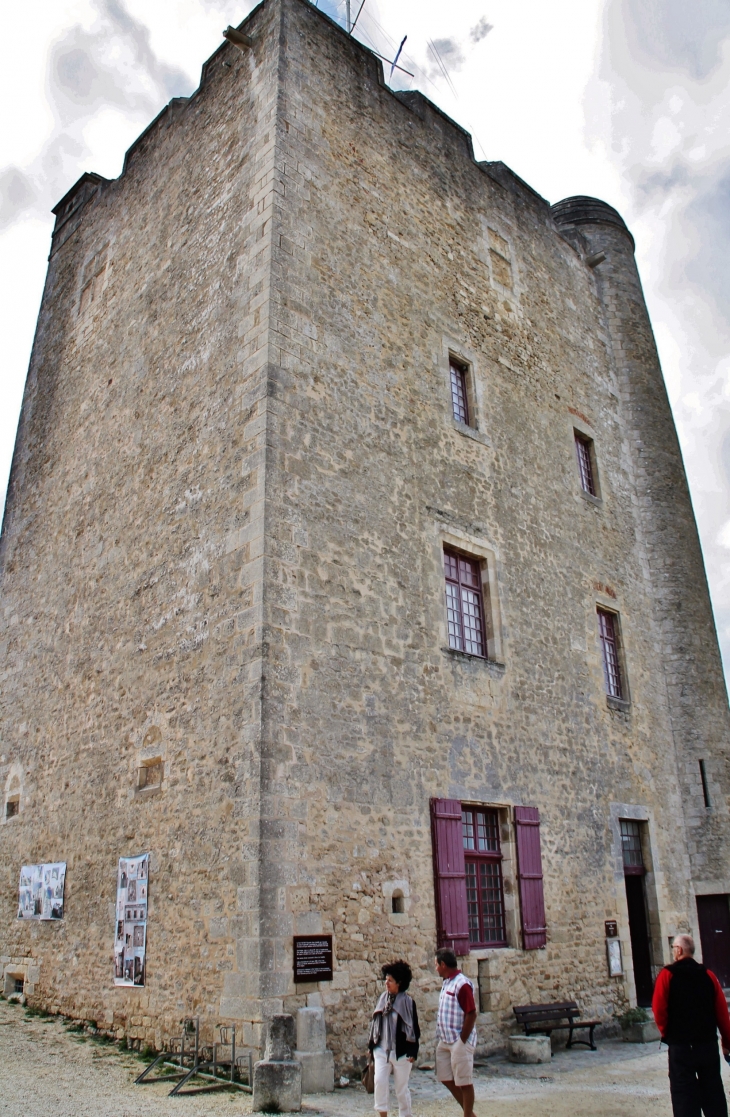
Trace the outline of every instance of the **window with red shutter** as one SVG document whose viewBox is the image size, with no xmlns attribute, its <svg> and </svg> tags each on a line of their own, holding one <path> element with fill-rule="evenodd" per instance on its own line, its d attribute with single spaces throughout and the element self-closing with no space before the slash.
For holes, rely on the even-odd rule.
<svg viewBox="0 0 730 1117">
<path fill-rule="evenodd" d="M 507 945 L 504 908 L 502 873 L 502 856 L 500 843 L 498 810 L 492 809 L 483 809 L 462 805 L 462 819 L 466 880 L 466 895 L 470 945 L 482 947 Z"/>
<path fill-rule="evenodd" d="M 515 822 L 518 866 L 518 878 L 521 910 L 523 945 L 524 949 L 536 949 L 546 945 L 546 923 L 541 855 L 539 810 L 533 807 L 515 806 Z"/>
<path fill-rule="evenodd" d="M 480 563 L 455 552 L 444 549 L 445 585 L 449 647 L 477 656 L 486 657 L 485 618 L 483 602 Z"/>
<path fill-rule="evenodd" d="M 439 947 L 450 947 L 458 955 L 469 954 L 469 931 L 467 915 L 466 883 L 461 802 L 457 800 L 441 799 L 431 799 L 432 834 L 438 934 Z"/>
</svg>

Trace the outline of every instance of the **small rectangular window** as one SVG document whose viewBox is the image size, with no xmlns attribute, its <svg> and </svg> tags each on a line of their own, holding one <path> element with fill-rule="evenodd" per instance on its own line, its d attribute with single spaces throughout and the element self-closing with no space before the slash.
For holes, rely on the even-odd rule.
<svg viewBox="0 0 730 1117">
<path fill-rule="evenodd" d="M 447 618 L 450 647 L 476 656 L 486 657 L 485 627 L 480 563 L 453 552 L 444 550 Z"/>
<path fill-rule="evenodd" d="M 19 811 L 19 797 L 8 798 L 6 805 L 6 818 L 10 818 L 18 815 Z"/>
<path fill-rule="evenodd" d="M 163 773 L 163 762 L 158 759 L 144 764 L 139 768 L 138 779 L 138 789 L 160 787 L 161 785 Z"/>
<path fill-rule="evenodd" d="M 575 431 L 574 437 L 582 490 L 595 498 L 598 494 L 593 457 L 594 457 L 592 440 Z"/>
<path fill-rule="evenodd" d="M 22 994 L 24 991 L 24 978 L 14 978 L 14 992 L 17 994 Z"/>
<path fill-rule="evenodd" d="M 614 613 L 598 608 L 597 612 L 602 653 L 606 692 L 608 696 L 619 699 L 625 699 L 625 688 L 622 674 L 619 650 L 618 618 Z"/>
<path fill-rule="evenodd" d="M 470 807 L 462 807 L 462 828 L 465 864 L 467 909 L 470 945 L 475 946 L 506 946 L 506 938 L 498 812 L 494 810 L 477 810 Z"/>
<path fill-rule="evenodd" d="M 453 417 L 455 421 L 470 425 L 468 397 L 467 371 L 465 367 L 450 359 L 450 376 Z"/>
</svg>

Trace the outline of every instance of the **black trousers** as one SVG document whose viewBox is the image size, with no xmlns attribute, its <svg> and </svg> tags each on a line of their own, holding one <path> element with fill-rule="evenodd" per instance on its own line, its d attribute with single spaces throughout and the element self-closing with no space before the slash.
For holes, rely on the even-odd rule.
<svg viewBox="0 0 730 1117">
<path fill-rule="evenodd" d="M 671 1095 L 674 1117 L 728 1117 L 728 1109 L 721 1077 L 721 1068 L 718 1042 L 694 1044 L 669 1044 L 669 1074 Z"/>
</svg>

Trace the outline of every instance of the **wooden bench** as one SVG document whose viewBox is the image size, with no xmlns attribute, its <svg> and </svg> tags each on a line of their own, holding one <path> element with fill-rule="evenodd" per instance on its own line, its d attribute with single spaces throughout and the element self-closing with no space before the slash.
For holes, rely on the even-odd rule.
<svg viewBox="0 0 730 1117">
<path fill-rule="evenodd" d="M 512 1007 L 518 1022 L 523 1027 L 526 1035 L 537 1034 L 550 1034 L 555 1030 L 570 1030 L 567 1045 L 568 1049 L 577 1043 L 587 1046 L 592 1050 L 597 1050 L 593 1040 L 594 1029 L 601 1021 L 579 1020 L 580 1011 L 575 1001 L 544 1004 L 531 1004 Z M 581 1029 L 589 1029 L 589 1040 L 573 1039 L 573 1032 Z"/>
</svg>

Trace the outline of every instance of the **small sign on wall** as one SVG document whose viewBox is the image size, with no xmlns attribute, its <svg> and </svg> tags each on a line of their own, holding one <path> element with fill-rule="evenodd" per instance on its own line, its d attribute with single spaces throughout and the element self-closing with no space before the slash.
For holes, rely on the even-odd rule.
<svg viewBox="0 0 730 1117">
<path fill-rule="evenodd" d="M 606 938 L 607 959 L 609 976 L 614 977 L 622 976 L 624 972 L 622 962 L 621 943 L 618 938 Z"/>
<path fill-rule="evenodd" d="M 607 920 L 605 923 L 605 932 L 606 938 L 614 938 L 618 937 L 618 924 L 616 920 Z"/>
<path fill-rule="evenodd" d="M 333 962 L 332 935 L 318 935 L 316 936 L 293 936 L 293 951 L 294 983 L 309 983 L 333 980 Z"/>
</svg>

